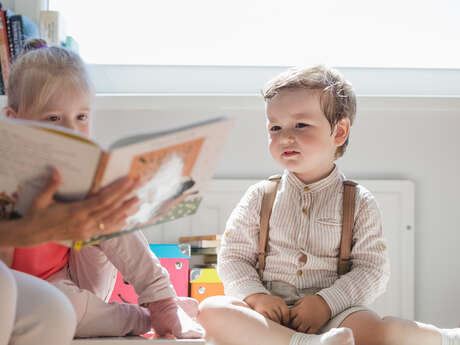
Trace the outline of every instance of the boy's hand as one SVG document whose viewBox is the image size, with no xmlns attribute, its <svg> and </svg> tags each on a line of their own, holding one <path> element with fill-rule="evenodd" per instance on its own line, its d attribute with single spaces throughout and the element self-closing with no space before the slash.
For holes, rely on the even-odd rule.
<svg viewBox="0 0 460 345">
<path fill-rule="evenodd" d="M 287 325 L 289 324 L 290 316 L 290 312 L 288 307 L 282 298 L 275 296 L 259 293 L 248 296 L 244 301 L 251 307 L 251 308 L 261 314 L 265 317 L 271 320 L 280 324 Z"/>
<path fill-rule="evenodd" d="M 313 334 L 317 333 L 326 322 L 330 319 L 331 311 L 325 300 L 320 295 L 313 295 L 309 296 L 306 296 L 296 302 L 294 306 L 292 307 L 290 312 L 291 316 L 291 321 L 290 323 L 291 327 L 299 332 Z"/>
</svg>

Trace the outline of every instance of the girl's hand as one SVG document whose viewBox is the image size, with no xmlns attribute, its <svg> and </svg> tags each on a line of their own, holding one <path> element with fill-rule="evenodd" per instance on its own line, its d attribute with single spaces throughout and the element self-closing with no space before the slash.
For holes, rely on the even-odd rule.
<svg viewBox="0 0 460 345">
<path fill-rule="evenodd" d="M 193 315 L 197 315 L 198 309 L 198 302 L 195 303 L 191 300 L 183 300 L 179 302 L 176 298 L 172 297 L 161 300 L 147 303 L 146 305 L 151 315 L 151 321 L 152 327 L 158 336 L 162 337 L 170 335 L 179 339 L 186 338 L 203 338 L 205 335 L 205 331 L 198 323 L 193 320 Z M 179 304 L 186 306 L 183 310 Z"/>
<path fill-rule="evenodd" d="M 129 197 L 134 190 L 139 187 L 137 182 L 131 179 L 125 178 L 116 181 L 101 190 L 96 194 L 84 200 L 72 202 L 56 202 L 53 198 L 60 184 L 60 176 L 56 169 L 53 169 L 52 175 L 48 184 L 34 199 L 28 212 L 24 218 L 15 221 L 16 227 L 23 235 L 22 243 L 16 243 L 15 246 L 28 246 L 50 241 L 71 240 L 85 240 L 98 235 L 119 231 L 125 224 L 126 218 L 138 211 L 138 197 Z"/>
<path fill-rule="evenodd" d="M 320 295 L 313 295 L 309 296 L 306 296 L 296 302 L 294 306 L 291 309 L 291 327 L 299 332 L 303 333 L 316 334 L 326 322 L 330 319 L 331 311 L 325 300 Z"/>
<path fill-rule="evenodd" d="M 248 296 L 244 301 L 251 307 L 251 308 L 261 314 L 265 317 L 277 323 L 285 325 L 289 325 L 290 316 L 290 312 L 288 307 L 284 301 L 281 297 L 259 293 Z"/>
</svg>

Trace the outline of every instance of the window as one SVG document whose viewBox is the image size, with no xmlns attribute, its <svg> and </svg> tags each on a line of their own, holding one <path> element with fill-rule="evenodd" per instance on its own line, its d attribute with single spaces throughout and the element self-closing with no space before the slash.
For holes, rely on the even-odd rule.
<svg viewBox="0 0 460 345">
<path fill-rule="evenodd" d="M 425 95 L 460 96 L 460 57 L 458 38 L 460 30 L 460 2 L 453 0 L 428 1 L 424 0 L 389 0 L 382 2 L 363 0 L 332 0 L 316 1 L 294 0 L 231 0 L 171 0 L 167 1 L 135 0 L 128 1 L 114 0 L 83 1 L 49 0 L 49 9 L 60 11 L 67 22 L 67 32 L 75 38 L 80 46 L 80 54 L 91 66 L 98 92 L 215 93 L 233 93 L 256 94 L 266 80 L 287 66 L 296 65 L 329 64 L 342 70 L 361 95 Z"/>
<path fill-rule="evenodd" d="M 50 9 L 61 11 L 66 19 L 68 31 L 80 43 L 82 55 L 88 63 L 103 64 L 172 65 L 226 65 L 281 66 L 323 63 L 335 66 L 353 67 L 460 68 L 460 45 L 457 38 L 460 28 L 460 2 L 456 0 L 414 1 L 389 0 L 385 1 L 353 0 L 348 1 L 338 0 L 311 1 L 299 0 L 234 0 L 230 1 L 214 0 L 178 0 L 162 1 L 140 0 L 123 1 L 119 0 L 82 0 L 76 1 L 50 0 Z"/>
</svg>

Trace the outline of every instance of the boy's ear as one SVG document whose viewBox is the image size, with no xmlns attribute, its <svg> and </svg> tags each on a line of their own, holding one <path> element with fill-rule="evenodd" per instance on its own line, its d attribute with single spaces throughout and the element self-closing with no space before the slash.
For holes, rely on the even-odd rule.
<svg viewBox="0 0 460 345">
<path fill-rule="evenodd" d="M 18 114 L 10 107 L 8 107 L 5 112 L 6 117 L 13 118 L 17 118 L 18 116 Z"/>
<path fill-rule="evenodd" d="M 343 145 L 347 139 L 349 134 L 350 128 L 350 122 L 349 118 L 342 118 L 336 125 L 334 136 L 334 140 L 337 147 L 339 147 Z"/>
</svg>

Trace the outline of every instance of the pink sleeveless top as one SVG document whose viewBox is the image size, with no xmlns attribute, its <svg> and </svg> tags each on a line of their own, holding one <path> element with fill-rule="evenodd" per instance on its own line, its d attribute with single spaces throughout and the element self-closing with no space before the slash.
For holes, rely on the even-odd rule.
<svg viewBox="0 0 460 345">
<path fill-rule="evenodd" d="M 31 247 L 19 248 L 15 248 L 13 259 L 12 269 L 27 273 L 42 279 L 47 279 L 53 274 L 61 270 L 68 262 L 70 249 L 68 247 L 52 242 L 51 242 L 40 245 Z"/>
</svg>

